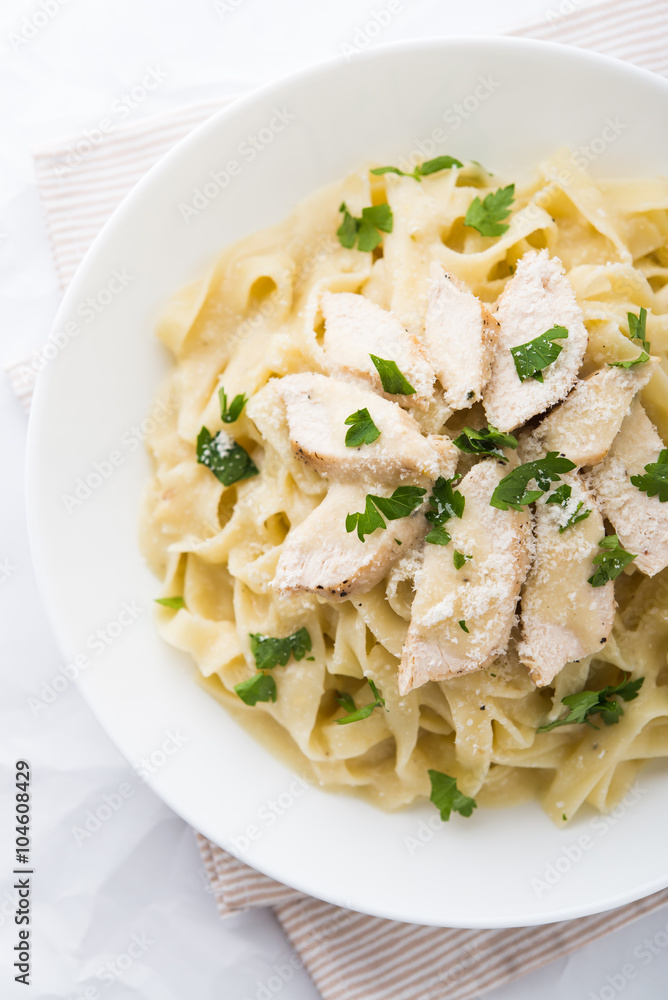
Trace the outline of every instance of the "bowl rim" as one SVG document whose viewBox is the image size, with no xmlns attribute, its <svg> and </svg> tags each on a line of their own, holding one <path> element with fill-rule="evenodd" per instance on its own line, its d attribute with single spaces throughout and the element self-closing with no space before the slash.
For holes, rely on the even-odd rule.
<svg viewBox="0 0 668 1000">
<path fill-rule="evenodd" d="M 158 160 L 121 200 L 89 246 L 65 292 L 50 330 L 57 330 L 78 300 L 77 286 L 85 282 L 87 275 L 106 243 L 163 172 L 169 171 L 191 145 L 196 145 L 203 136 L 215 133 L 226 119 L 245 112 L 281 87 L 303 87 L 311 80 L 341 71 L 347 63 L 343 55 L 337 54 L 271 80 L 232 100 L 195 127 Z M 610 55 L 550 41 L 516 36 L 460 34 L 451 36 L 419 37 L 376 45 L 354 56 L 355 62 L 373 62 L 390 58 L 397 52 L 446 51 L 451 48 L 473 46 L 492 50 L 548 52 L 566 63 L 613 68 L 615 72 L 656 86 L 668 97 L 668 81 L 648 70 Z M 39 374 L 30 413 L 25 470 L 26 508 L 31 558 L 43 606 L 62 654 L 67 649 L 66 628 L 57 611 L 39 539 L 39 473 L 36 456 L 39 427 L 44 419 L 49 385 L 58 366 L 46 364 Z M 668 886 L 668 865 L 664 874 L 630 890 L 619 891 L 585 904 L 555 907 L 548 916 L 529 912 L 509 923 L 501 919 L 486 919 L 462 924 L 425 919 L 419 922 L 426 926 L 445 926 L 487 929 L 523 926 L 537 926 L 601 913 L 647 896 Z M 182 819 L 214 843 L 220 843 L 220 837 L 207 829 L 207 822 L 193 821 L 150 775 L 146 784 Z M 313 897 L 313 887 L 292 876 L 286 881 L 284 873 L 271 865 L 252 864 L 253 869 Z M 356 911 L 399 922 L 415 922 L 399 907 L 395 911 L 367 909 Z M 80 684 L 79 690 L 108 737 L 125 757 L 116 735 L 111 734 Z M 334 905 L 352 909 L 350 902 L 331 894 L 314 896 Z M 228 841 L 219 845 L 243 863 L 249 864 Z M 152 123 L 153 117 L 137 121 L 136 128 Z M 169 117 L 178 107 L 160 117 Z"/>
</svg>

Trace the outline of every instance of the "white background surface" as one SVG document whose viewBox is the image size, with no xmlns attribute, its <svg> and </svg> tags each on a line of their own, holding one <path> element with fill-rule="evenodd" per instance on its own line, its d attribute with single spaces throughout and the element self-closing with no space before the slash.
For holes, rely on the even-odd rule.
<svg viewBox="0 0 668 1000">
<path fill-rule="evenodd" d="M 0 811 L 0 997 L 181 1000 L 219 998 L 226 1000 L 318 1000 L 307 974 L 298 972 L 278 992 L 265 985 L 278 965 L 286 968 L 292 953 L 271 913 L 262 911 L 220 920 L 190 830 L 148 790 L 109 742 L 73 686 L 35 715 L 29 704 L 62 663 L 43 612 L 31 569 L 23 505 L 23 464 L 27 422 L 5 379 L 0 378 L 0 639 L 3 692 L 0 707 L 3 807 Z M 195 100 L 238 92 L 359 43 L 359 30 L 384 0 L 215 0 L 40 0 L 53 14 L 25 45 L 12 39 L 40 9 L 40 1 L 3 0 L 0 16 L 0 364 L 10 363 L 41 344 L 57 308 L 58 294 L 32 169 L 32 148 L 93 126 L 153 67 L 166 78 L 132 114 L 135 119 Z M 668 914 L 664 911 L 488 996 L 492 1000 L 594 1000 L 665 998 L 668 972 Z M 583 3 L 542 0 L 480 0 L 463 5 L 434 0 L 405 0 L 377 41 L 437 34 L 497 32 Z M 34 815 L 33 984 L 30 988 L 13 984 L 14 900 L 10 890 L 13 828 L 9 806 L 14 760 L 23 756 L 32 762 Z M 75 835 L 107 795 L 120 808 L 90 836 Z"/>
</svg>

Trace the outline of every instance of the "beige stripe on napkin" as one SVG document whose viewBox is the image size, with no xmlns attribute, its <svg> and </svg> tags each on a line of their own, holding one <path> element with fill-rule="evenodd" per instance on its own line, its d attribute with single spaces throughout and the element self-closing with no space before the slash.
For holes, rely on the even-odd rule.
<svg viewBox="0 0 668 1000">
<path fill-rule="evenodd" d="M 668 890 L 605 914 L 542 927 L 489 931 L 436 928 L 404 924 L 359 914 L 316 900 L 267 878 L 198 834 L 197 838 L 204 866 L 221 913 L 272 905 L 295 951 L 292 966 L 304 965 L 326 1000 L 465 1000 L 517 978 L 667 904 Z M 64 291 L 91 242 L 120 200 L 156 161 L 194 127 L 226 103 L 223 99 L 184 108 L 164 116 L 115 129 L 99 146 L 71 155 L 81 136 L 37 152 L 35 159 L 38 183 L 60 287 Z M 668 76 L 668 50 L 664 43 L 668 30 L 668 5 L 634 0 L 578 9 L 578 0 L 556 0 L 553 9 L 541 23 L 517 30 L 516 34 L 591 48 L 626 59 Z M 7 370 L 13 385 L 26 409 L 29 405 L 40 356 L 38 350 Z"/>
<path fill-rule="evenodd" d="M 505 984 L 667 905 L 668 889 L 604 914 L 539 927 L 496 930 L 474 930 L 438 928 L 407 924 L 364 915 L 314 899 L 271 880 L 231 858 L 229 854 L 198 834 L 197 841 L 222 914 L 226 915 L 242 906 L 272 905 L 294 949 L 297 962 L 305 966 L 325 1000 L 465 1000 Z"/>
<path fill-rule="evenodd" d="M 668 5 L 658 0 L 617 0 L 585 7 L 582 0 L 555 0 L 542 21 L 516 30 L 511 34 L 587 48 L 625 60 L 664 76 L 668 76 L 668 47 L 666 43 L 668 27 Z"/>
</svg>

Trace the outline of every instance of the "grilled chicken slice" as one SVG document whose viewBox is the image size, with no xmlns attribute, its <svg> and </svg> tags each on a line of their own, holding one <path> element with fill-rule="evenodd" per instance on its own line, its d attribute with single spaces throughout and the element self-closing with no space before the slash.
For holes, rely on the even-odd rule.
<svg viewBox="0 0 668 1000">
<path fill-rule="evenodd" d="M 402 695 L 432 680 L 439 681 L 484 668 L 507 648 L 511 630 L 516 620 L 516 607 L 521 587 L 529 567 L 531 548 L 530 514 L 526 511 L 502 511 L 489 505 L 492 493 L 508 470 L 500 463 L 486 459 L 476 465 L 465 477 L 458 488 L 465 496 L 466 503 L 462 519 L 453 518 L 446 524 L 453 541 L 444 546 L 425 542 L 425 561 L 416 579 L 416 593 L 412 609 L 412 619 L 399 668 L 399 688 Z M 455 550 L 472 557 L 459 569 L 455 568 L 453 558 Z M 463 630 L 459 622 L 464 622 L 469 632 Z"/>
<path fill-rule="evenodd" d="M 543 456 L 547 451 L 555 450 L 565 455 L 578 466 L 596 465 L 604 459 L 620 429 L 636 393 L 648 383 L 660 359 L 653 356 L 647 363 L 628 369 L 607 367 L 596 372 L 586 379 L 579 382 L 566 400 L 540 423 L 535 431 L 521 440 L 520 449 L 524 461 L 531 461 Z"/>
<path fill-rule="evenodd" d="M 424 343 L 445 393 L 447 403 L 453 409 L 465 409 L 481 399 L 483 390 L 489 379 L 499 325 L 476 296 L 461 283 L 446 272 L 439 262 L 431 262 L 428 292 L 428 306 L 425 320 Z"/>
<path fill-rule="evenodd" d="M 519 658 L 528 667 L 531 678 L 539 687 L 549 684 L 565 665 L 601 649 L 611 631 L 615 612 L 614 584 L 610 582 L 599 588 L 592 587 L 588 580 L 594 572 L 593 557 L 600 551 L 598 544 L 605 534 L 602 517 L 595 500 L 577 474 L 562 475 L 562 483 L 571 487 L 571 497 L 565 506 L 547 502 L 548 494 L 536 503 L 534 525 L 535 557 L 521 594 L 521 612 L 523 639 L 518 645 Z M 587 510 L 591 511 L 586 519 L 565 527 L 571 517 L 583 514 Z"/>
<path fill-rule="evenodd" d="M 322 502 L 304 521 L 289 532 L 283 545 L 272 586 L 282 597 L 309 592 L 335 601 L 352 594 L 367 592 L 388 574 L 395 562 L 426 533 L 427 523 L 423 515 L 417 511 L 410 516 L 387 522 L 386 530 L 378 529 L 360 541 L 356 531 L 347 532 L 345 523 L 348 513 L 364 510 L 367 490 L 361 486 L 333 484 Z M 389 495 L 391 490 L 376 490 L 376 495 Z"/>
<path fill-rule="evenodd" d="M 668 565 L 668 502 L 661 502 L 658 496 L 650 497 L 630 482 L 630 476 L 643 475 L 645 465 L 657 462 L 664 445 L 655 428 L 637 399 L 633 404 L 605 460 L 589 472 L 588 480 L 596 495 L 604 513 L 614 527 L 623 548 L 638 555 L 634 563 L 643 573 L 653 576 Z"/>
<path fill-rule="evenodd" d="M 325 364 L 330 373 L 360 379 L 371 384 L 374 390 L 393 400 L 424 408 L 433 397 L 434 371 L 417 339 L 407 331 L 395 316 L 361 295 L 346 292 L 334 293 L 326 292 L 322 294 L 321 305 L 325 323 L 324 346 Z M 412 394 L 389 394 L 384 392 L 378 371 L 371 360 L 371 355 L 394 362 L 416 392 Z"/>
<path fill-rule="evenodd" d="M 292 448 L 299 460 L 340 481 L 356 481 L 364 477 L 376 483 L 397 483 L 409 478 L 413 481 L 433 481 L 440 475 L 452 477 L 458 461 L 458 452 L 448 435 L 423 436 L 420 427 L 413 417 L 398 405 L 361 386 L 315 373 L 300 373 L 275 380 L 269 384 L 285 405 Z M 344 441 L 350 428 L 344 421 L 360 409 L 367 409 L 380 434 L 373 442 L 349 448 Z"/>
<path fill-rule="evenodd" d="M 499 324 L 498 342 L 490 379 L 484 392 L 484 406 L 489 423 L 505 432 L 510 431 L 564 399 L 576 381 L 588 342 L 588 336 L 574 291 L 565 275 L 561 261 L 543 250 L 527 252 L 518 262 L 516 272 L 506 286 L 497 303 L 495 317 Z M 557 325 L 567 328 L 568 338 L 555 341 L 562 349 L 556 360 L 543 370 L 543 383 L 531 377 L 521 383 L 510 348 L 526 344 Z"/>
</svg>

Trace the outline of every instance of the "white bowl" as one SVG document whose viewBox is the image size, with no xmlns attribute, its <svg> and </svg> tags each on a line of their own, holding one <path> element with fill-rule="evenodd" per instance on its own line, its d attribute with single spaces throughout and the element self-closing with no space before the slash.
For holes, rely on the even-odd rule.
<svg viewBox="0 0 668 1000">
<path fill-rule="evenodd" d="M 39 378 L 30 427 L 28 466 L 29 514 L 35 559 L 52 621 L 68 664 L 77 656 L 80 689 L 112 739 L 133 765 L 153 754 L 149 783 L 170 806 L 206 836 L 278 880 L 326 900 L 372 914 L 416 923 L 470 927 L 503 927 L 544 923 L 608 909 L 668 886 L 668 855 L 664 847 L 668 810 L 664 769 L 642 773 L 638 792 L 610 819 L 586 817 L 558 831 L 535 803 L 505 810 L 478 810 L 473 818 L 442 824 L 430 804 L 389 816 L 352 797 L 306 789 L 195 683 L 195 667 L 156 636 L 151 607 L 159 587 L 137 552 L 137 513 L 148 470 L 140 429 L 168 361 L 152 335 L 156 316 L 170 294 L 200 273 L 223 246 L 282 219 L 306 195 L 370 159 L 391 163 L 415 150 L 476 159 L 505 177 L 523 174 L 562 144 L 604 151 L 591 167 L 599 176 L 652 176 L 668 164 L 668 83 L 636 68 L 583 51 L 529 41 L 500 39 L 434 39 L 381 48 L 347 62 L 340 58 L 263 88 L 206 121 L 156 166 L 121 205 L 95 242 L 67 292 L 55 324 L 58 331 L 74 321 L 83 332 L 67 340 Z M 244 140 L 267 126 L 278 110 L 291 119 L 252 160 L 239 151 Z M 81 505 L 64 504 L 80 478 L 96 484 Z M 81 306 L 90 295 L 105 306 L 91 323 L 82 322 Z M 193 203 L 195 188 L 203 192 L 205 207 L 185 222 L 181 206 Z M 244 167 L 226 186 L 223 173 L 232 159 Z M 125 272 L 125 283 L 109 281 L 114 271 Z"/>
</svg>

